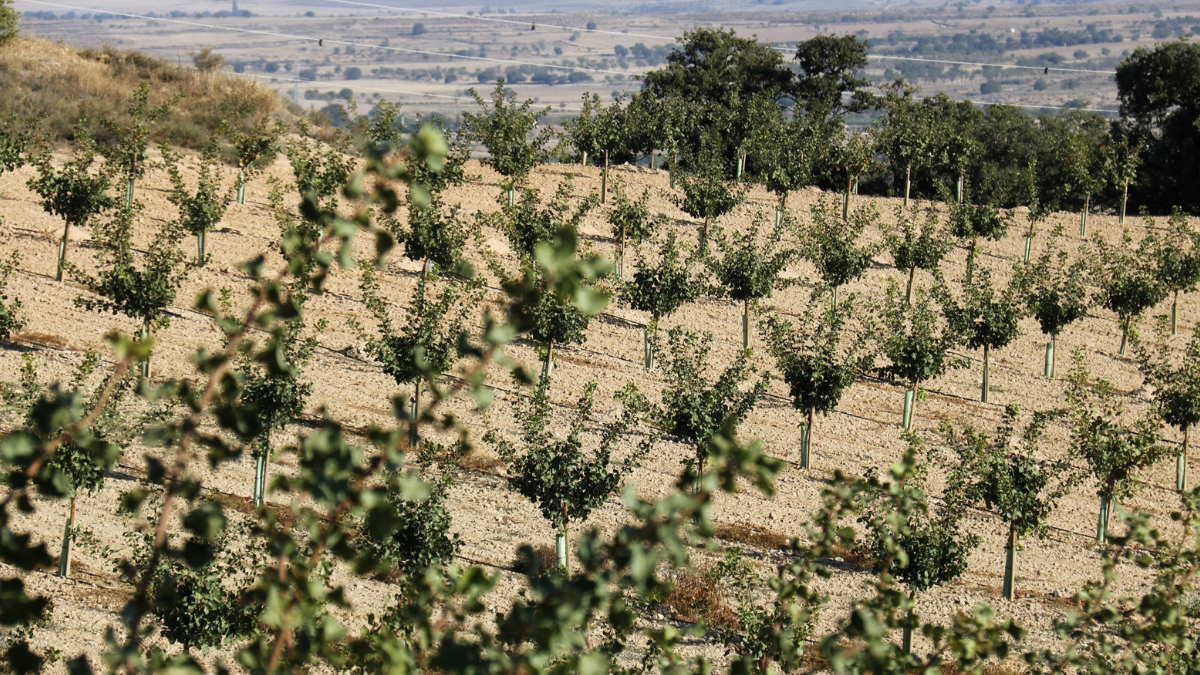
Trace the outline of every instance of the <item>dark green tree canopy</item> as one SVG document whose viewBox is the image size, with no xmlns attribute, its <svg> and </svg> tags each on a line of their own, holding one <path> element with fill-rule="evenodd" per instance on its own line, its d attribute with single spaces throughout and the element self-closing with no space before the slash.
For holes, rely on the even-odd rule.
<svg viewBox="0 0 1200 675">
<path fill-rule="evenodd" d="M 792 91 L 798 107 L 821 116 L 866 110 L 874 104 L 873 98 L 865 89 L 870 83 L 857 74 L 868 65 L 867 53 L 868 43 L 853 35 L 838 36 L 828 35 L 819 35 L 799 43 L 794 57 L 800 68 L 795 80 Z M 850 100 L 843 100 L 847 93 Z"/>
<path fill-rule="evenodd" d="M 681 46 L 667 56 L 668 64 L 665 68 L 647 73 L 643 78 L 644 86 L 660 99 L 674 98 L 722 103 L 731 97 L 746 101 L 756 94 L 765 93 L 777 97 L 786 91 L 792 79 L 792 72 L 784 63 L 780 52 L 754 38 L 737 37 L 735 31 L 716 28 L 698 27 L 678 39 Z"/>
</svg>

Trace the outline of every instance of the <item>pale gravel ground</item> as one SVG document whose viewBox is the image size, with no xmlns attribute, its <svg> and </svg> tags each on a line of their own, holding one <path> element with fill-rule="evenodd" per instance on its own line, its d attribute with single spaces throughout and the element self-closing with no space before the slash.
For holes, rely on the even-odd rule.
<svg viewBox="0 0 1200 675">
<path fill-rule="evenodd" d="M 1084 581 L 1099 578 L 1100 556 L 1093 542 L 1097 503 L 1093 485 L 1083 485 L 1050 518 L 1054 529 L 1046 540 L 1027 542 L 1018 557 L 1019 597 L 1014 603 L 998 599 L 1006 529 L 997 518 L 976 512 L 967 516 L 969 528 L 984 538 L 961 581 L 920 595 L 918 611 L 945 618 L 983 601 L 1030 630 L 1026 649 L 1052 645 L 1049 623 L 1067 609 L 1050 595 L 1072 595 Z M 19 248 L 24 256 L 10 291 L 24 302 L 30 321 L 18 345 L 6 345 L 0 356 L 0 378 L 15 380 L 23 351 L 32 350 L 44 381 L 67 378 L 85 349 L 108 354 L 104 335 L 114 330 L 133 332 L 133 320 L 76 309 L 81 287 L 52 282 L 60 221 L 44 213 L 24 184 L 32 170 L 0 175 L 0 251 Z M 1010 400 L 1031 411 L 1061 407 L 1071 349 L 1084 347 L 1092 373 L 1110 378 L 1119 391 L 1134 391 L 1140 408 L 1146 399 L 1134 361 L 1116 355 L 1119 333 L 1114 319 L 1102 309 L 1069 328 L 1059 341 L 1058 381 L 1041 378 L 1044 340 L 1034 319 L 1023 322 L 1024 336 L 992 357 L 993 404 L 978 403 L 978 353 L 971 368 L 952 372 L 926 385 L 931 395 L 916 408 L 916 426 L 931 430 L 942 420 L 991 428 Z M 836 468 L 858 475 L 868 467 L 885 468 L 904 452 L 898 428 L 903 397 L 900 386 L 861 380 L 849 390 L 837 413 L 817 420 L 811 473 L 791 467 L 777 481 L 778 494 L 771 500 L 749 491 L 718 497 L 713 511 L 716 521 L 753 523 L 788 535 L 801 535 L 809 513 L 818 505 L 822 481 Z M 219 347 L 220 334 L 208 319 L 188 309 L 200 288 L 244 285 L 235 265 L 269 246 L 279 233 L 265 202 L 265 176 L 250 184 L 245 205 L 233 204 L 219 231 L 207 237 L 213 262 L 192 274 L 179 294 L 170 326 L 159 333 L 155 359 L 156 376 L 196 377 L 185 359 L 194 349 Z M 308 373 L 315 385 L 309 409 L 327 406 L 334 417 L 352 425 L 389 424 L 388 399 L 400 391 L 373 363 L 337 353 L 357 343 L 345 320 L 354 317 L 371 327 L 360 300 L 356 271 L 336 270 L 325 293 L 309 302 L 310 316 L 330 321 Z M 664 385 L 661 370 L 646 371 L 641 363 L 642 343 L 643 314 L 616 306 L 591 324 L 585 345 L 559 349 L 552 398 L 557 403 L 574 402 L 586 381 L 598 381 L 598 411 L 613 410 L 612 395 L 631 379 L 654 401 Z M 462 472 L 451 491 L 449 507 L 467 559 L 506 567 L 522 542 L 551 543 L 553 534 L 534 506 L 492 475 Z M 82 651 L 99 663 L 103 634 L 128 594 L 105 561 L 77 548 L 77 574 L 67 582 L 42 572 L 26 575 L 30 588 L 56 596 L 53 624 L 38 640 L 72 655 Z M 133 448 L 100 493 L 80 499 L 78 521 L 107 545 L 124 552 L 123 521 L 114 516 L 119 491 L 132 488 L 143 471 L 142 448 Z M 801 415 L 786 402 L 787 387 L 776 378 L 769 397 L 755 409 L 739 432 L 745 439 L 762 438 L 770 454 L 797 462 Z M 740 346 L 740 305 L 708 298 L 688 306 L 662 323 L 715 332 L 714 363 L 726 364 Z M 663 441 L 630 478 L 639 495 L 667 495 L 688 449 Z M 696 225 L 667 199 L 667 174 L 623 167 L 613 170 L 633 186 L 655 187 L 652 205 L 684 239 L 695 240 Z M 1151 484 L 1125 506 L 1151 511 L 1160 527 L 1170 530 L 1174 462 L 1165 462 L 1143 476 Z M 819 587 L 833 596 L 817 631 L 831 629 L 851 599 L 864 596 L 871 574 L 841 568 Z M 447 202 L 461 204 L 465 213 L 497 209 L 496 174 L 472 162 L 474 184 L 452 190 Z M 192 468 L 208 488 L 247 497 L 254 473 L 250 459 L 212 473 L 200 461 Z M 598 169 L 549 164 L 536 170 L 530 182 L 548 196 L 566 174 L 574 174 L 577 194 L 600 189 Z M 1023 246 L 1024 222 L 1020 218 L 1006 240 L 981 243 L 981 263 L 1004 279 Z M 140 231 L 148 233 L 155 219 L 172 219 L 175 209 L 166 199 L 167 177 L 160 171 L 140 183 L 137 198 L 147 204 Z M 66 503 L 45 503 L 22 523 L 58 552 Z M 382 292 L 400 309 L 414 285 L 418 265 L 394 258 L 381 279 Z M 346 622 L 360 627 L 367 612 L 382 610 L 389 594 L 386 583 L 347 579 L 358 613 Z M 760 213 L 769 221 L 774 197 L 758 188 L 721 225 L 735 229 Z M 898 276 L 884 252 L 864 279 L 850 285 L 853 292 L 879 298 L 890 276 Z M 610 255 L 614 247 L 601 209 L 589 215 L 581 233 L 593 250 Z M 808 283 L 779 292 L 769 303 L 789 313 L 808 303 Z M 610 532 L 625 519 L 616 498 L 597 511 L 588 524 Z M 820 192 L 806 189 L 791 196 L 789 207 L 802 224 Z M 1115 216 L 1091 215 L 1088 229 L 1116 242 L 1120 234 Z M 1179 350 L 1197 319 L 1196 298 L 1181 300 Z M 504 605 L 522 584 L 521 577 L 504 571 L 492 606 Z M 74 228 L 68 258 L 85 265 L 91 261 L 85 231 Z M 1060 213 L 1041 226 L 1042 233 L 1061 222 L 1069 233 L 1077 232 L 1078 214 Z M 965 250 L 956 248 L 945 268 L 952 279 L 961 279 Z M 512 422 L 502 393 L 490 422 L 507 429 Z M 529 365 L 537 361 L 532 345 L 518 344 L 507 353 Z M 773 368 L 757 334 L 751 334 L 758 366 Z M 505 257 L 508 247 L 500 232 L 486 231 L 488 244 Z M 480 429 L 482 422 L 463 401 L 449 405 Z M 1120 588 L 1132 591 L 1145 579 L 1129 567 Z M 1052 431 L 1054 456 L 1068 456 L 1062 431 Z M 787 273 L 806 279 L 816 276 L 808 263 L 797 263 Z M 289 181 L 291 169 L 281 160 L 267 174 Z M 494 368 L 489 381 L 508 391 L 516 387 Z M 288 471 L 295 458 L 281 453 L 271 471 Z M 883 219 L 890 219 L 897 200 L 878 200 Z M 751 552 L 765 564 L 783 559 L 778 553 Z M 371 243 L 360 238 L 356 254 L 368 257 Z M 719 658 L 719 645 L 691 646 Z M 632 275 L 633 256 L 627 254 L 625 275 Z M 1129 219 L 1137 237 L 1143 222 Z M 187 238 L 184 249 L 192 253 L 195 240 Z M 1045 239 L 1034 240 L 1034 256 Z"/>
</svg>

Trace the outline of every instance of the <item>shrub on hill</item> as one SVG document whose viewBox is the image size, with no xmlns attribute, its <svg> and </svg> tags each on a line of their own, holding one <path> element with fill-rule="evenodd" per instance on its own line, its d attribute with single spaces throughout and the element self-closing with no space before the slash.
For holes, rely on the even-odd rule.
<svg viewBox="0 0 1200 675">
<path fill-rule="evenodd" d="M 121 50 L 108 46 L 78 50 L 41 39 L 20 38 L 11 41 L 0 54 L 0 92 L 0 118 L 14 113 L 25 123 L 31 123 L 39 115 L 45 115 L 44 129 L 55 139 L 70 139 L 76 122 L 82 118 L 109 119 L 119 126 L 128 122 L 126 110 L 131 94 L 143 83 L 151 88 L 150 105 L 155 106 L 178 95 L 181 100 L 154 130 L 151 140 L 196 149 L 204 148 L 220 121 L 232 106 L 255 111 L 260 116 L 281 115 L 284 107 L 280 98 L 269 87 L 249 79 L 220 73 L 203 73 L 134 51 Z M 98 128 L 97 140 L 102 146 L 110 139 Z M 3 14 L 0 10 L 0 44 L 4 43 Z"/>
</svg>

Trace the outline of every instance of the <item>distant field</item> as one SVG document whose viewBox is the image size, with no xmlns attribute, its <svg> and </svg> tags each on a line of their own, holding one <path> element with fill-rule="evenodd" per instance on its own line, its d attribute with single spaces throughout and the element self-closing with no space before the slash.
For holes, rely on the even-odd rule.
<svg viewBox="0 0 1200 675">
<path fill-rule="evenodd" d="M 441 13 L 473 13 L 470 17 L 424 15 L 339 2 L 241 3 L 254 17 L 228 17 L 233 5 L 215 2 L 80 4 L 74 8 L 158 15 L 158 19 L 96 18 L 92 12 L 17 0 L 18 10 L 55 13 L 55 19 L 26 17 L 22 25 L 29 33 L 79 46 L 111 44 L 185 62 L 200 47 L 213 47 L 234 71 L 263 79 L 308 107 L 320 107 L 348 92 L 365 108 L 378 99 L 401 100 L 409 114 L 442 113 L 452 118 L 473 106 L 467 88 L 488 89 L 498 75 L 505 75 L 518 94 L 568 114 L 588 91 L 605 98 L 638 88 L 637 75 L 661 66 L 674 38 L 696 25 L 722 26 L 775 43 L 787 53 L 795 43 L 821 33 L 855 33 L 871 41 L 874 59 L 867 75 L 880 82 L 903 75 L 927 92 L 945 91 L 954 98 L 1055 108 L 1069 102 L 1101 109 L 1116 109 L 1116 89 L 1109 74 L 1077 71 L 1109 71 L 1134 48 L 1200 30 L 1200 3 L 1119 3 L 1053 6 L 983 5 L 871 10 L 807 11 L 762 11 L 675 13 L 570 13 L 587 3 L 563 3 L 556 14 L 439 6 Z M 1026 66 L 1020 69 L 892 60 L 886 56 Z M 690 3 L 663 3 L 664 8 L 689 7 Z"/>
</svg>

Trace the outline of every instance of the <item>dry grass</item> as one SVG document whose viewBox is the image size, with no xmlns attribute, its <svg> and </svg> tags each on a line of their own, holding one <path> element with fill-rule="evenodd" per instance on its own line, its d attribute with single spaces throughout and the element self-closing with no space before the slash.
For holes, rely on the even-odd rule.
<svg viewBox="0 0 1200 675">
<path fill-rule="evenodd" d="M 693 570 L 680 570 L 675 577 L 673 588 L 663 602 L 672 612 L 676 620 L 697 623 L 702 622 L 710 628 L 735 631 L 741 627 L 736 611 L 727 604 L 727 595 L 713 565 L 706 565 Z"/>
<path fill-rule="evenodd" d="M 501 470 L 505 467 L 505 463 L 501 459 L 472 452 L 464 456 L 458 460 L 458 465 L 461 469 L 472 472 L 485 473 L 495 475 L 501 475 Z"/>
<path fill-rule="evenodd" d="M 0 119 L 15 113 L 24 123 L 32 122 L 38 115 L 45 115 L 43 127 L 54 139 L 70 139 L 77 120 L 107 118 L 121 124 L 131 95 L 141 83 L 150 85 L 152 105 L 158 105 L 177 95 L 183 96 L 170 115 L 157 126 L 155 138 L 180 146 L 198 148 L 206 143 L 216 123 L 235 106 L 251 110 L 254 117 L 278 115 L 284 113 L 283 103 L 273 90 L 256 81 L 224 74 L 203 73 L 134 51 L 119 50 L 112 47 L 77 50 L 62 44 L 31 38 L 22 38 L 0 48 Z M 92 129 L 102 144 L 105 140 L 103 129 Z"/>
<path fill-rule="evenodd" d="M 790 538 L 783 534 L 771 531 L 761 526 L 743 521 L 739 521 L 733 524 L 715 524 L 715 537 L 730 542 L 749 545 L 766 550 L 773 550 L 786 549 L 790 543 Z"/>
<path fill-rule="evenodd" d="M 533 559 L 538 562 L 538 569 L 543 570 L 553 569 L 557 564 L 556 552 L 553 546 L 543 543 L 541 544 L 530 544 L 528 545 L 532 551 Z M 527 551 L 522 546 L 518 551 L 513 563 L 513 569 L 523 573 L 528 569 L 531 561 L 527 555 Z"/>
</svg>

